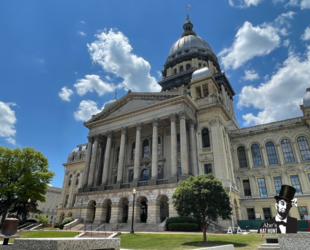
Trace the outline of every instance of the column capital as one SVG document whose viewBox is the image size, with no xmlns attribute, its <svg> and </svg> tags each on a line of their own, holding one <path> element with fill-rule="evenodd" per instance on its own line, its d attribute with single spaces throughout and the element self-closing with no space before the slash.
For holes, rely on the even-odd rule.
<svg viewBox="0 0 310 250">
<path fill-rule="evenodd" d="M 152 119 L 152 125 L 154 126 L 158 126 L 159 124 L 160 119 L 159 118 L 156 118 Z"/>
<path fill-rule="evenodd" d="M 186 115 L 185 111 L 181 111 L 178 113 L 179 119 L 186 119 Z"/>
<path fill-rule="evenodd" d="M 187 123 L 189 124 L 187 125 L 191 128 L 194 128 L 195 130 L 196 126 L 196 123 L 191 119 L 189 119 Z"/>
<path fill-rule="evenodd" d="M 121 127 L 121 133 L 125 135 L 127 134 L 128 128 L 126 127 Z"/>
<path fill-rule="evenodd" d="M 94 137 L 92 136 L 88 136 L 87 139 L 88 137 L 88 141 L 89 143 L 93 143 L 94 141 Z"/>
<path fill-rule="evenodd" d="M 143 123 L 137 123 L 135 124 L 136 130 L 140 130 L 141 131 L 143 127 Z"/>
<path fill-rule="evenodd" d="M 218 120 L 217 119 L 213 119 L 209 121 L 209 123 L 211 126 L 215 126 L 218 125 Z"/>
<path fill-rule="evenodd" d="M 96 141 L 100 141 L 98 140 L 102 137 L 98 134 L 97 134 L 95 135 L 94 136 L 94 140 Z"/>
<path fill-rule="evenodd" d="M 112 131 L 107 131 L 107 138 L 112 138 L 114 134 L 114 132 Z"/>
<path fill-rule="evenodd" d="M 174 113 L 173 113 L 169 115 L 171 123 L 172 122 L 176 122 L 177 118 L 177 115 Z"/>
<path fill-rule="evenodd" d="M 280 147 L 280 144 L 276 144 L 277 147 Z"/>
</svg>

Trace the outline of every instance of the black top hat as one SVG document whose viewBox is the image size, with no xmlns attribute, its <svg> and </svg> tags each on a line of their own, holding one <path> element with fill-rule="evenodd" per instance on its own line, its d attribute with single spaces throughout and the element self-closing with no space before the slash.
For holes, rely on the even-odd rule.
<svg viewBox="0 0 310 250">
<path fill-rule="evenodd" d="M 276 196 L 273 198 L 278 199 L 284 199 L 288 201 L 289 201 L 293 200 L 296 190 L 294 187 L 286 185 L 282 185 L 281 188 L 279 195 L 280 196 Z"/>
</svg>

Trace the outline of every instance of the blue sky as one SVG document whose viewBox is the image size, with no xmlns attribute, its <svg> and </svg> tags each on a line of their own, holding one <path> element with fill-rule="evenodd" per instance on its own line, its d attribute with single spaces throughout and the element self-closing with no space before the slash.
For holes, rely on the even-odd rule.
<svg viewBox="0 0 310 250">
<path fill-rule="evenodd" d="M 310 84 L 310 0 L 219 0 L 197 1 L 188 0 L 162 1 L 77 1 L 40 1 L 17 1 L 1 0 L 0 5 L 0 85 L 0 145 L 11 148 L 30 146 L 42 152 L 49 159 L 50 169 L 57 174 L 51 184 L 58 187 L 62 186 L 64 171 L 62 163 L 66 162 L 69 152 L 77 145 L 85 142 L 89 130 L 83 126 L 83 121 L 100 111 L 105 103 L 114 98 L 115 90 L 119 99 L 130 89 L 134 91 L 159 91 L 156 81 L 161 79 L 158 72 L 162 69 L 171 47 L 180 37 L 185 19 L 185 7 L 190 4 L 189 12 L 191 21 L 194 25 L 194 31 L 208 42 L 218 57 L 222 68 L 226 73 L 236 93 L 234 104 L 237 120 L 241 127 L 254 125 L 301 116 L 299 107 L 306 89 Z"/>
</svg>

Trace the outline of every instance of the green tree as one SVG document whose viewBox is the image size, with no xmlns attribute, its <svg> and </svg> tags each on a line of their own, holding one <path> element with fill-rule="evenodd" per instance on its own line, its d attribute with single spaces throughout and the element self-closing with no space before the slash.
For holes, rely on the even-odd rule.
<svg viewBox="0 0 310 250">
<path fill-rule="evenodd" d="M 48 224 L 49 220 L 47 217 L 42 214 L 39 214 L 38 219 L 38 223 L 47 224 Z"/>
<path fill-rule="evenodd" d="M 206 231 L 211 222 L 219 217 L 225 220 L 230 218 L 232 211 L 230 204 L 229 196 L 223 187 L 221 182 L 217 179 L 211 174 L 206 175 L 192 176 L 185 181 L 179 182 L 179 185 L 172 196 L 173 200 L 174 206 L 179 216 L 184 217 L 192 217 L 197 219 L 200 223 L 201 227 L 203 231 L 203 238 L 204 244 L 206 241 Z"/>
<path fill-rule="evenodd" d="M 54 175 L 54 173 L 48 170 L 48 161 L 41 152 L 37 151 L 33 148 L 27 147 L 23 148 L 22 150 L 18 148 L 14 149 L 6 148 L 0 146 L 0 216 L 2 216 L 1 224 L 2 224 L 8 212 L 18 211 L 24 207 L 23 216 L 28 216 L 29 209 L 34 209 L 35 203 L 37 201 L 45 202 L 46 201 L 44 196 L 47 188 Z M 30 204 L 28 204 L 28 199 L 31 198 Z"/>
</svg>

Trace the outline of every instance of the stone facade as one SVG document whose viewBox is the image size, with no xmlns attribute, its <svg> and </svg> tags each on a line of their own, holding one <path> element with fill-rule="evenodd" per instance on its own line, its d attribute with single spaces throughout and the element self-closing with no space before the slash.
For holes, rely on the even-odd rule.
<svg viewBox="0 0 310 250">
<path fill-rule="evenodd" d="M 303 107 L 303 117 L 247 128 L 240 129 L 235 117 L 233 101 L 234 92 L 225 74 L 221 72 L 217 59 L 210 46 L 196 37 L 196 33 L 192 31 L 193 26 L 189 20 L 183 25 L 184 31 L 181 39 L 174 45 L 164 66 L 163 79 L 159 83 L 163 90 L 159 93 L 129 92 L 122 99 L 110 101 L 108 106 L 84 124 L 89 130 L 88 143 L 79 146 L 70 153 L 67 163 L 63 164 L 66 168 L 61 201 L 57 215 L 59 221 L 70 215 L 80 218 L 88 223 L 127 222 L 131 220 L 133 197 L 132 189 L 136 188 L 135 204 L 135 222 L 161 223 L 166 217 L 178 216 L 173 206 L 172 195 L 180 180 L 185 180 L 190 176 L 211 173 L 223 183 L 223 187 L 230 193 L 233 211 L 233 219 L 236 226 L 238 220 L 250 218 L 248 213 L 254 213 L 254 217 L 264 219 L 268 210 L 274 215 L 274 196 L 276 192 L 273 177 L 281 176 L 283 184 L 292 184 L 289 177 L 294 174 L 293 181 L 295 186 L 298 176 L 302 190 L 300 205 L 309 207 L 308 197 L 310 192 L 308 159 L 302 159 L 298 146 L 298 141 L 303 135 L 304 150 L 310 138 L 307 115 L 310 111 Z M 292 143 L 294 161 L 285 162 L 285 158 L 290 156 L 287 143 L 282 151 L 283 138 Z M 277 164 L 270 164 L 268 159 L 275 161 L 269 141 L 276 145 Z M 223 221 L 219 219 L 218 223 L 224 227 L 231 226 L 231 220 Z M 296 211 L 292 211 L 292 216 L 296 216 Z"/>
</svg>

